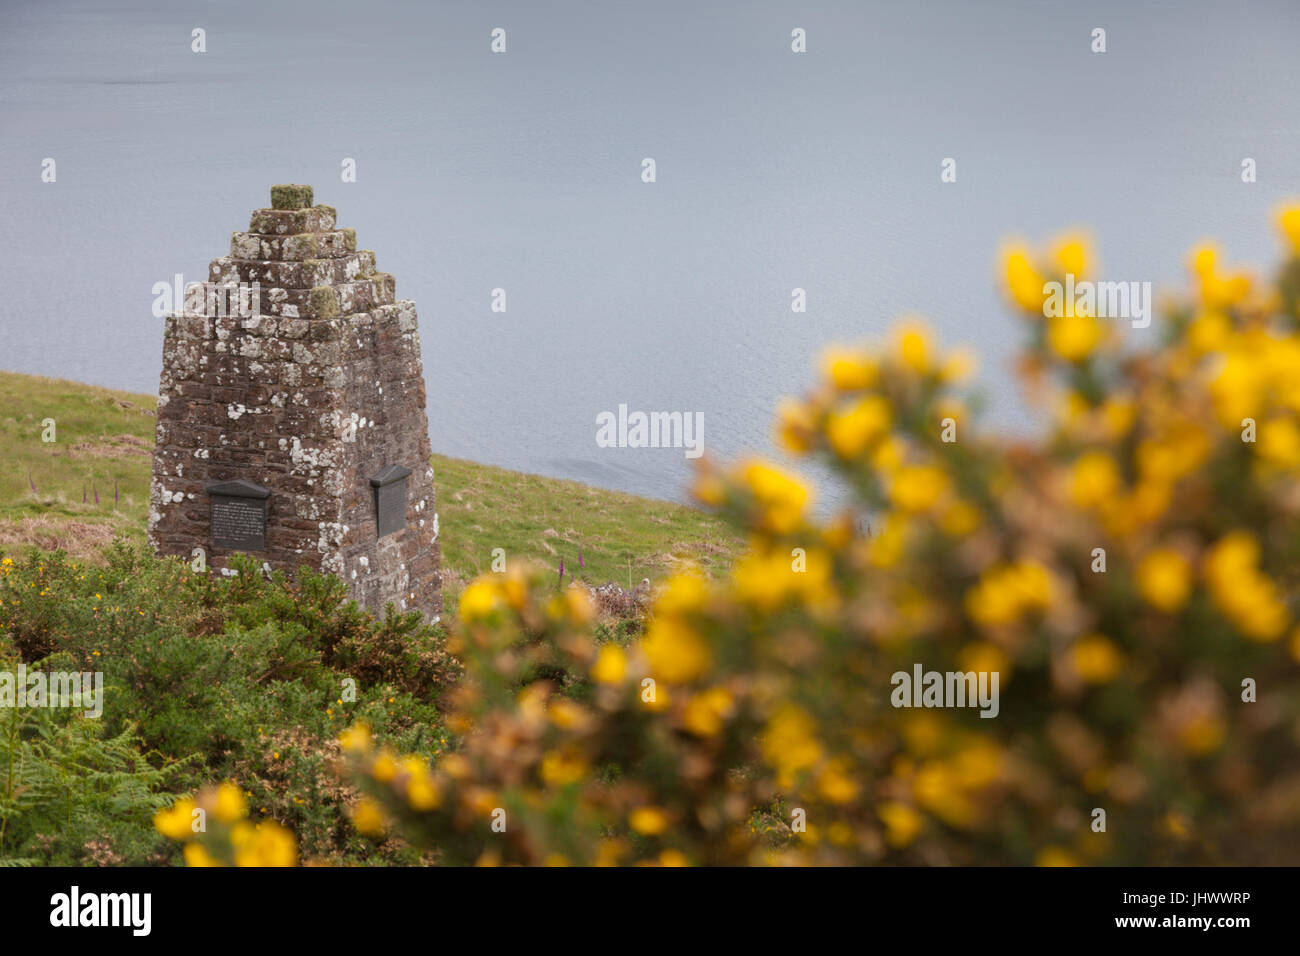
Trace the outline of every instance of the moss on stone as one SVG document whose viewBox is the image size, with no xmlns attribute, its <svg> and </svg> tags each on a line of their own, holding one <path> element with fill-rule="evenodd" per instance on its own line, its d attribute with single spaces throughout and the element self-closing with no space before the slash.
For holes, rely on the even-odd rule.
<svg viewBox="0 0 1300 956">
<path fill-rule="evenodd" d="M 317 286 L 310 291 L 309 301 L 312 313 L 316 318 L 333 318 L 339 315 L 338 299 L 334 289 L 327 286 Z"/>
<path fill-rule="evenodd" d="M 345 247 L 349 252 L 356 252 L 356 233 L 354 228 L 346 228 L 341 231 L 344 237 Z"/>
<path fill-rule="evenodd" d="M 311 207 L 313 203 L 313 189 L 310 185 L 290 184 L 272 185 L 271 189 L 272 209 L 294 210 Z"/>
<path fill-rule="evenodd" d="M 317 235 L 313 233 L 304 233 L 286 237 L 286 247 L 290 252 L 285 258 L 305 260 L 314 256 L 319 250 Z"/>
</svg>

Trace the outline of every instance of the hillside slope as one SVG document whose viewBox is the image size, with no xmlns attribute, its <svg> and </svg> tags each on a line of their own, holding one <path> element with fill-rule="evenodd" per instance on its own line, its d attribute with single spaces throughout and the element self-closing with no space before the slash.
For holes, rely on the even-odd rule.
<svg viewBox="0 0 1300 956">
<path fill-rule="evenodd" d="M 613 580 L 628 588 L 647 577 L 656 582 L 687 561 L 714 575 L 728 568 L 744 542 L 718 518 L 685 506 L 436 455 L 433 459 L 444 564 L 444 592 L 449 608 L 468 579 L 491 568 L 494 547 L 503 549 L 508 559 L 534 559 L 557 569 L 562 558 L 566 572 L 597 585 Z M 116 535 L 144 539 L 154 433 L 156 398 L 19 373 L 0 373 L 0 551 L 32 547 L 90 557 Z M 45 420 L 54 419 L 54 443 L 41 440 Z"/>
</svg>

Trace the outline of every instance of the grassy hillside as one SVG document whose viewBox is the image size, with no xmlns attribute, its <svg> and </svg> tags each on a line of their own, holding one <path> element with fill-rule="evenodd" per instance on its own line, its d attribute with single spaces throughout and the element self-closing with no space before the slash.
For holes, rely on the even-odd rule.
<svg viewBox="0 0 1300 956">
<path fill-rule="evenodd" d="M 155 420 L 156 399 L 53 379 L 0 371 L 0 545 L 0 549 L 29 544 L 48 550 L 61 547 L 81 557 L 91 554 L 117 534 L 144 539 Z M 45 419 L 54 419 L 56 441 L 46 444 L 42 439 Z"/>
<path fill-rule="evenodd" d="M 713 574 L 727 568 L 743 542 L 720 520 L 688 507 L 436 455 L 433 459 L 445 574 L 444 592 L 450 608 L 464 583 L 491 566 L 493 548 L 504 548 L 508 559 L 531 558 L 557 568 L 562 558 L 567 572 L 596 585 L 612 580 L 627 587 L 647 577 L 655 582 L 688 560 Z M 0 550 L 35 546 L 49 551 L 60 547 L 79 557 L 91 557 L 116 535 L 144 539 L 154 431 L 155 398 L 40 377 L 0 371 Z M 43 420 L 54 418 L 57 442 L 42 442 Z"/>
</svg>

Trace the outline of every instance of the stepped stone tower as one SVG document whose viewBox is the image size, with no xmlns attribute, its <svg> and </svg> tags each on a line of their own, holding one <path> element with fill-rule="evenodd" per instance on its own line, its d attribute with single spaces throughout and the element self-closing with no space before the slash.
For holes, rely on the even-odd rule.
<svg viewBox="0 0 1300 956">
<path fill-rule="evenodd" d="M 186 288 L 184 309 L 166 316 L 149 521 L 149 540 L 158 553 L 195 558 L 200 548 L 207 564 L 222 570 L 232 552 L 247 552 L 273 568 L 292 572 L 303 564 L 341 576 L 359 603 L 380 614 L 387 602 L 434 617 L 441 611 L 440 557 L 421 353 L 414 301 L 396 300 L 394 276 L 376 271 L 375 253 L 357 249 L 354 230 L 336 228 L 336 209 L 314 203 L 309 186 L 274 186 L 271 208 L 254 211 L 249 231 L 233 233 L 230 254 L 211 262 L 209 280 Z"/>
</svg>

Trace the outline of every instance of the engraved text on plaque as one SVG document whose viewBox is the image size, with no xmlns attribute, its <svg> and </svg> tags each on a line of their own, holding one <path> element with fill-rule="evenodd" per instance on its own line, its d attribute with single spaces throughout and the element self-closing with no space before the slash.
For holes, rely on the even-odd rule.
<svg viewBox="0 0 1300 956">
<path fill-rule="evenodd" d="M 248 481 L 236 480 L 207 485 L 206 489 L 211 499 L 211 526 L 212 544 L 216 549 L 246 551 L 266 551 L 267 504 L 270 493 L 268 489 Z"/>
</svg>

